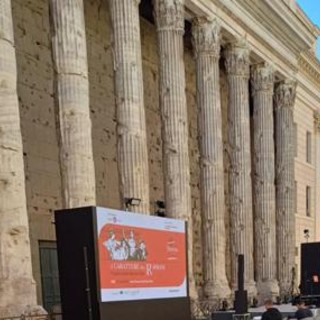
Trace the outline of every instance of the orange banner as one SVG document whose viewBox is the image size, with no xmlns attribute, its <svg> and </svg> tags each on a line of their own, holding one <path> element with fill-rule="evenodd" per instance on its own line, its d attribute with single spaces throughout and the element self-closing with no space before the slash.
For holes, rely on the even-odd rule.
<svg viewBox="0 0 320 320">
<path fill-rule="evenodd" d="M 186 279 L 186 252 L 185 233 L 143 228 L 107 223 L 102 228 L 99 235 L 99 255 L 100 281 L 101 289 L 126 288 L 176 287 L 181 286 Z"/>
</svg>

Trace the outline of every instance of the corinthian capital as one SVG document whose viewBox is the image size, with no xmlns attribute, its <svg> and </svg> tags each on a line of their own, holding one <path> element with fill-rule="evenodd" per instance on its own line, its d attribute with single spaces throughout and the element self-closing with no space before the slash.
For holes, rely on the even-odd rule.
<svg viewBox="0 0 320 320">
<path fill-rule="evenodd" d="M 320 113 L 319 111 L 315 111 L 314 114 L 314 123 L 317 130 L 318 131 L 320 132 Z"/>
<path fill-rule="evenodd" d="M 197 57 L 200 54 L 205 54 L 212 55 L 219 58 L 220 54 L 220 40 L 221 36 L 220 32 L 221 28 L 217 20 L 210 21 L 205 18 L 195 18 L 193 21 L 192 31 L 194 50 Z"/>
<path fill-rule="evenodd" d="M 274 84 L 274 71 L 272 66 L 266 63 L 261 63 L 259 64 L 253 65 L 251 68 L 251 81 L 253 92 L 254 95 L 257 91 L 267 91 L 271 93 L 273 92 Z"/>
<path fill-rule="evenodd" d="M 286 80 L 282 81 L 276 86 L 274 98 L 276 108 L 282 108 L 284 107 L 289 108 L 293 108 L 295 100 L 297 83 L 295 82 L 297 81 L 289 80 Z"/>
<path fill-rule="evenodd" d="M 249 78 L 250 71 L 250 60 L 249 55 L 250 51 L 245 40 L 241 40 L 234 43 L 231 43 L 226 46 L 224 54 L 225 60 L 225 64 L 228 75 L 244 76 Z"/>
<path fill-rule="evenodd" d="M 184 6 L 185 0 L 153 0 L 154 6 L 154 14 L 156 22 L 157 28 L 159 30 L 174 30 L 184 32 Z"/>
</svg>

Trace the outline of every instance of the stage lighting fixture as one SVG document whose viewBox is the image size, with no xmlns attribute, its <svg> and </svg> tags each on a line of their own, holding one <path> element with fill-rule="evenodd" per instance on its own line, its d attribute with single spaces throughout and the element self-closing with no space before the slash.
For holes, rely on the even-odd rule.
<svg viewBox="0 0 320 320">
<path fill-rule="evenodd" d="M 160 217 L 166 217 L 165 210 L 165 202 L 161 200 L 157 200 L 155 203 L 155 205 L 157 208 L 155 210 L 155 215 L 159 216 Z"/>
<path fill-rule="evenodd" d="M 158 200 L 157 199 L 156 204 L 159 209 L 165 209 L 165 202 L 160 200 Z"/>
<path fill-rule="evenodd" d="M 159 210 L 154 213 L 159 217 L 164 217 L 162 218 L 166 217 L 165 212 Z"/>
<path fill-rule="evenodd" d="M 136 206 L 140 205 L 141 201 L 141 199 L 135 198 L 124 198 L 124 201 L 126 209 L 130 208 L 128 207 L 131 206 Z"/>
</svg>

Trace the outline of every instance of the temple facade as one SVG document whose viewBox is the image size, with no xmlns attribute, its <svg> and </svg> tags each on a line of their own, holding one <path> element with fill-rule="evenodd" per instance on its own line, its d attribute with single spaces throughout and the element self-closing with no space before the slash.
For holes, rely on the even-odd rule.
<svg viewBox="0 0 320 320">
<path fill-rule="evenodd" d="M 125 198 L 140 199 L 139 205 L 129 207 L 131 211 L 156 215 L 159 200 L 165 203 L 165 216 L 188 221 L 189 265 L 189 288 L 192 301 L 206 301 L 213 306 L 231 298 L 236 285 L 237 268 L 236 259 L 239 254 L 245 255 L 245 286 L 251 298 L 286 297 L 297 291 L 299 281 L 300 243 L 320 240 L 320 64 L 315 54 L 316 41 L 320 31 L 293 0 L 241 0 L 0 0 L 0 318 L 50 310 L 60 302 L 53 210 L 93 205 L 121 209 L 125 208 Z"/>
</svg>

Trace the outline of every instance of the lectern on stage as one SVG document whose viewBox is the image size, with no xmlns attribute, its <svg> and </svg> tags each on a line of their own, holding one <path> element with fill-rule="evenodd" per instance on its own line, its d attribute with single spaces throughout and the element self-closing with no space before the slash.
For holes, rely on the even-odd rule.
<svg viewBox="0 0 320 320">
<path fill-rule="evenodd" d="M 164 320 L 190 320 L 190 306 L 188 294 L 186 222 L 182 221 L 97 207 L 86 207 L 82 208 L 56 211 L 55 216 L 63 318 L 65 320 Z"/>
</svg>

